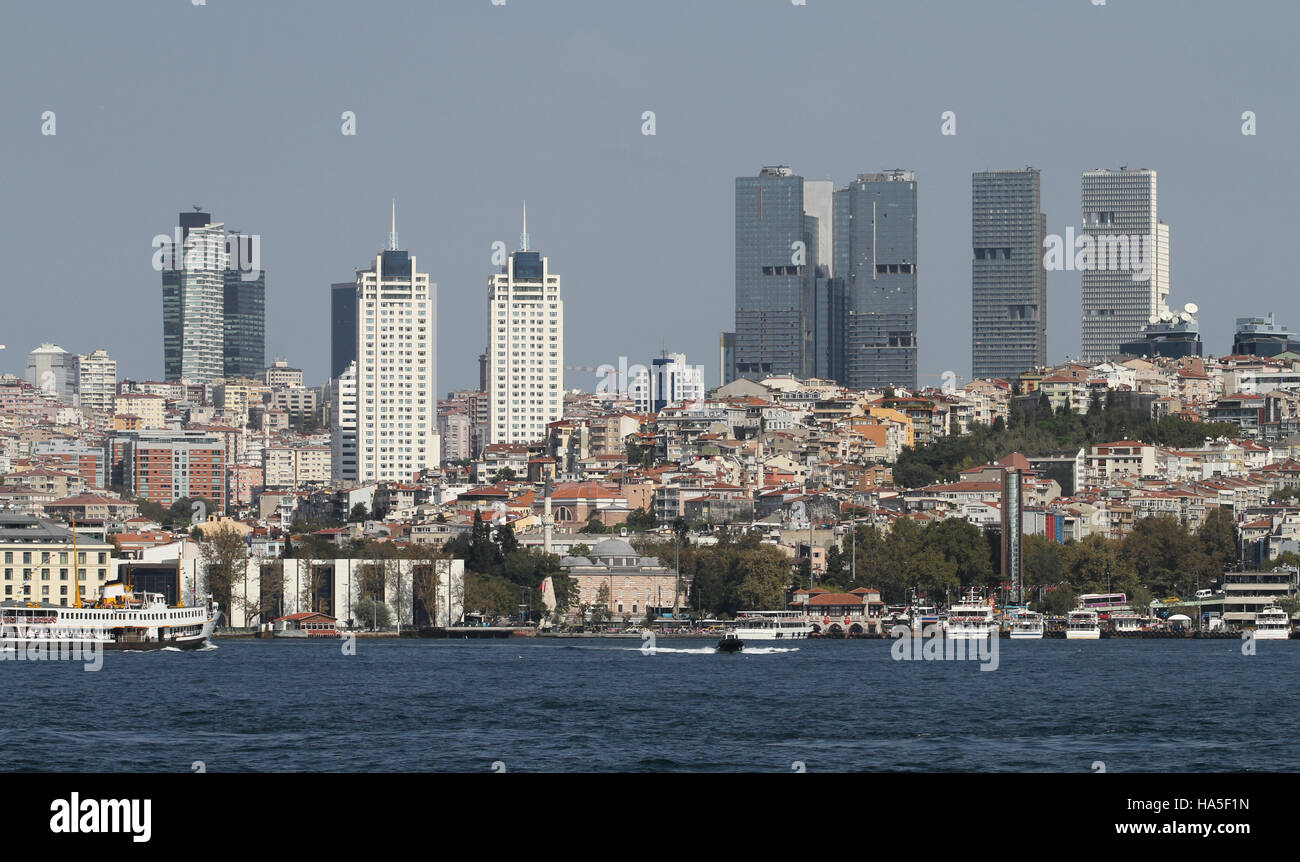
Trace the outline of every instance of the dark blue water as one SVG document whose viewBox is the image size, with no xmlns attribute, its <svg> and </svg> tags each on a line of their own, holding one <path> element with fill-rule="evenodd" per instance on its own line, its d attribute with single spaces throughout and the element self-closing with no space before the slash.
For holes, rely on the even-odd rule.
<svg viewBox="0 0 1300 862">
<path fill-rule="evenodd" d="M 1109 771 L 1300 771 L 1299 642 L 1260 642 L 1251 657 L 1234 641 L 1001 641 L 997 671 L 980 671 L 976 661 L 893 661 L 889 641 L 805 642 L 795 651 L 727 656 L 709 654 L 710 641 L 659 641 L 672 652 L 643 655 L 636 640 L 523 639 L 506 641 L 357 641 L 355 656 L 342 655 L 339 642 L 219 641 L 217 648 L 198 652 L 108 653 L 101 672 L 85 673 L 79 663 L 0 661 L 0 754 L 7 770 L 189 772 L 199 760 L 207 771 L 494 771 L 580 771 L 790 771 L 797 760 L 809 771 L 1090 771 L 1101 760 Z"/>
</svg>

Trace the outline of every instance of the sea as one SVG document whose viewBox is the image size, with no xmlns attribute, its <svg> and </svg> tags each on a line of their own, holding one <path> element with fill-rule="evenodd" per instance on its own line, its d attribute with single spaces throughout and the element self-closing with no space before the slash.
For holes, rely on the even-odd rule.
<svg viewBox="0 0 1300 862">
<path fill-rule="evenodd" d="M 661 639 L 653 649 L 634 639 L 544 638 L 495 640 L 358 639 L 349 647 L 342 641 L 224 640 L 198 651 L 107 652 L 97 673 L 74 661 L 0 661 L 0 750 L 5 770 L 68 772 L 879 772 L 1139 772 L 1300 771 L 1300 642 L 1223 640 L 1000 641 L 995 670 L 975 659 L 897 658 L 898 646 L 889 640 L 806 641 L 793 645 L 753 644 L 739 655 L 716 654 L 713 640 Z"/>
</svg>

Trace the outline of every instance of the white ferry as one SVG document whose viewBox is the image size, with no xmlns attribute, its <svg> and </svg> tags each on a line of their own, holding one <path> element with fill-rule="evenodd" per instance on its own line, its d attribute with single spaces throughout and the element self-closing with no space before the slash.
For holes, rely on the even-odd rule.
<svg viewBox="0 0 1300 862">
<path fill-rule="evenodd" d="M 801 612 L 793 611 L 740 611 L 733 630 L 736 636 L 745 641 L 754 640 L 782 640 L 805 639 L 813 632 L 813 628 Z"/>
<path fill-rule="evenodd" d="M 909 620 L 914 636 L 920 636 L 930 630 L 932 626 L 942 626 L 942 622 L 936 606 L 923 602 L 913 590 L 911 605 L 909 607 Z"/>
<path fill-rule="evenodd" d="M 209 639 L 218 615 L 218 605 L 211 601 L 200 607 L 168 607 L 162 594 L 131 591 L 118 580 L 104 584 L 98 601 L 81 603 L 79 593 L 71 607 L 42 602 L 7 601 L 0 603 L 0 649 L 25 649 L 30 646 L 77 645 L 103 649 L 151 650 L 167 647 L 191 649 L 203 646 Z"/>
<path fill-rule="evenodd" d="M 1290 639 L 1291 625 L 1288 613 L 1276 606 L 1266 608 L 1256 614 L 1255 619 L 1254 637 L 1258 640 Z"/>
<path fill-rule="evenodd" d="M 1044 621 L 1042 615 L 1036 612 L 1025 609 L 1020 609 L 1013 614 L 1010 619 L 1010 639 L 1042 639 L 1044 635 Z"/>
<path fill-rule="evenodd" d="M 1100 629 L 1097 612 L 1089 609 L 1078 609 L 1068 613 L 1065 635 L 1067 639 L 1100 639 Z"/>
<path fill-rule="evenodd" d="M 991 604 L 982 597 L 976 589 L 972 588 L 960 601 L 949 608 L 944 627 L 944 637 L 956 640 L 977 640 L 983 638 L 999 636 L 999 627 L 994 617 L 994 610 Z"/>
</svg>

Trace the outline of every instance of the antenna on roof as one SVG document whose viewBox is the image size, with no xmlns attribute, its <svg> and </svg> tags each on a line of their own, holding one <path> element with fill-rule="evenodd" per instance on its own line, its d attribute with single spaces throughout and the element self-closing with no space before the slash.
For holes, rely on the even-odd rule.
<svg viewBox="0 0 1300 862">
<path fill-rule="evenodd" d="M 526 199 L 523 203 L 523 209 L 522 232 L 520 236 L 520 251 L 528 251 L 528 244 L 529 238 L 527 230 L 526 207 Z"/>
<path fill-rule="evenodd" d="M 391 227 L 389 237 L 389 250 L 398 250 L 398 235 L 396 230 L 395 217 L 395 196 L 392 200 L 392 204 Z"/>
</svg>

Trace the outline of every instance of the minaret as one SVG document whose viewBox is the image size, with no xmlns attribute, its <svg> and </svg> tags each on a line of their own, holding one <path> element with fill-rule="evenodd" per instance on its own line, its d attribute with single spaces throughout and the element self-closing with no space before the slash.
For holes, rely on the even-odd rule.
<svg viewBox="0 0 1300 862">
<path fill-rule="evenodd" d="M 543 534 L 543 550 L 545 554 L 551 554 L 553 525 L 552 510 L 552 485 L 551 481 L 548 477 L 545 482 L 544 491 Z"/>
</svg>

